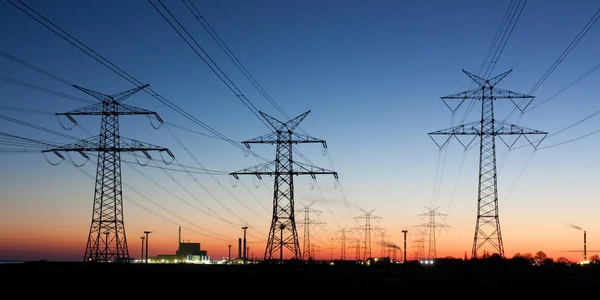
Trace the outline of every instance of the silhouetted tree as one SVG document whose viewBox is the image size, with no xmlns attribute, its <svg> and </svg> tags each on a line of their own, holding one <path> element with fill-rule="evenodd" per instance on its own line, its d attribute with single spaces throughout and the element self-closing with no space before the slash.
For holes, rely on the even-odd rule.
<svg viewBox="0 0 600 300">
<path fill-rule="evenodd" d="M 538 251 L 534 257 L 536 264 L 540 264 L 540 265 L 545 263 L 548 259 L 547 255 L 542 251 Z"/>
<path fill-rule="evenodd" d="M 596 263 L 600 263 L 600 256 L 597 254 L 596 254 L 590 257 L 590 259 L 591 261 Z"/>
<path fill-rule="evenodd" d="M 564 257 L 560 257 L 556 259 L 556 263 L 561 264 L 570 264 L 571 262 L 570 260 Z"/>
</svg>

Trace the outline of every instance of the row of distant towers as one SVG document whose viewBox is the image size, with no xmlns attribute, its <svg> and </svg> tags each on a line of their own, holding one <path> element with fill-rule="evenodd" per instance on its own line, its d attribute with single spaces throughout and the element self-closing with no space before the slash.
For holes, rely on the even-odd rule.
<svg viewBox="0 0 600 300">
<path fill-rule="evenodd" d="M 169 149 L 121 137 L 119 127 L 119 115 L 152 115 L 162 124 L 162 119 L 154 112 L 124 104 L 124 100 L 149 86 L 143 85 L 117 94 L 107 95 L 77 86 L 73 86 L 97 99 L 99 103 L 58 115 L 63 115 L 76 124 L 74 115 L 101 115 L 101 130 L 98 136 L 44 151 L 51 152 L 64 159 L 62 152 L 77 152 L 87 158 L 86 152 L 98 152 L 92 219 L 84 257 L 84 261 L 129 262 L 129 253 L 123 219 L 121 168 L 120 153 L 125 152 L 142 152 L 149 160 L 151 151 L 166 152 L 170 157 L 175 158 Z M 505 257 L 499 221 L 495 137 L 502 135 L 548 134 L 499 121 L 494 118 L 494 100 L 499 99 L 511 99 L 532 100 L 532 96 L 496 88 L 496 84 L 506 77 L 512 70 L 508 71 L 490 79 L 486 79 L 462 70 L 478 85 L 475 89 L 444 97 L 441 100 L 456 99 L 463 102 L 467 99 L 481 100 L 481 120 L 428 134 L 432 135 L 447 135 L 449 139 L 437 146 L 444 147 L 452 137 L 467 135 L 479 136 L 480 145 L 479 166 L 479 178 L 477 219 L 472 251 L 472 258 L 478 258 L 480 248 L 491 245 L 491 251 Z M 272 261 L 282 257 L 284 249 L 290 253 L 291 259 L 299 259 L 303 256 L 310 256 L 310 250 L 301 251 L 295 219 L 294 176 L 309 175 L 314 179 L 316 175 L 330 174 L 338 178 L 337 172 L 297 162 L 293 158 L 293 144 L 318 143 L 327 148 L 325 141 L 295 131 L 310 111 L 308 111 L 283 123 L 263 112 L 259 113 L 273 129 L 271 133 L 242 142 L 247 147 L 254 143 L 276 145 L 276 157 L 274 161 L 230 173 L 236 180 L 241 175 L 254 175 L 260 179 L 262 175 L 274 175 L 274 189 L 272 218 L 263 261 Z M 435 229 L 430 237 L 429 256 L 435 256 Z M 427 228 L 436 228 L 437 224 L 430 221 Z M 364 245 L 370 244 L 370 236 L 365 236 Z M 437 215 L 434 210 L 430 210 L 429 217 Z M 365 256 L 370 250 L 370 246 L 364 248 Z"/>
</svg>

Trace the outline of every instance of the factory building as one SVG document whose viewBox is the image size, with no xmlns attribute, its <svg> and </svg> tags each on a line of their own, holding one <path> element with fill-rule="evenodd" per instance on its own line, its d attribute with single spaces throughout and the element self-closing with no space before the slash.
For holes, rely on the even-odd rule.
<svg viewBox="0 0 600 300">
<path fill-rule="evenodd" d="M 206 250 L 201 250 L 201 244 L 193 242 L 182 242 L 181 235 L 181 227 L 179 227 L 178 249 L 176 250 L 175 254 L 160 254 L 155 257 L 149 259 L 149 263 L 183 263 L 206 264 L 210 264 L 211 262 L 210 258 Z"/>
</svg>

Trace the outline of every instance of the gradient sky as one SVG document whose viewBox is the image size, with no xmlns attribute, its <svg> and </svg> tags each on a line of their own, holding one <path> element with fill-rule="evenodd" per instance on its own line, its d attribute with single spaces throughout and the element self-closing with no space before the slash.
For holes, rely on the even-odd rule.
<svg viewBox="0 0 600 300">
<path fill-rule="evenodd" d="M 213 0 L 193 2 L 201 14 L 251 75 L 290 118 L 311 110 L 300 127 L 312 136 L 328 141 L 325 156 L 319 144 L 302 144 L 296 148 L 315 165 L 339 172 L 339 184 L 329 175 L 318 176 L 314 186 L 309 176 L 295 177 L 296 212 L 309 205 L 312 221 L 323 223 L 310 230 L 318 259 L 340 258 L 341 231 L 363 226 L 366 211 L 375 216 L 372 225 L 385 230 L 385 240 L 402 246 L 402 229 L 408 230 L 408 252 L 412 257 L 415 226 L 428 221 L 419 216 L 432 207 L 447 217 L 437 220 L 447 226 L 437 238 L 437 256 L 460 256 L 471 252 L 477 208 L 478 146 L 465 151 L 455 140 L 441 151 L 426 133 L 478 120 L 481 106 L 462 106 L 453 114 L 439 98 L 473 88 L 463 69 L 477 74 L 512 1 L 336 1 Z M 593 72 L 600 59 L 600 25 L 594 25 L 533 94 L 536 98 L 525 114 L 514 113 L 506 121 L 551 133 L 535 152 L 531 146 L 510 150 L 497 140 L 500 218 L 506 256 L 543 251 L 550 257 L 580 260 L 584 234 L 576 226 L 587 231 L 588 257 L 600 250 L 600 223 L 596 184 L 600 175 L 597 132 L 600 120 L 590 116 L 600 108 L 596 94 L 600 73 Z M 241 177 L 234 189 L 229 173 L 264 162 L 208 132 L 142 91 L 124 103 L 158 112 L 166 123 L 156 131 L 145 116 L 121 116 L 121 135 L 168 148 L 175 154 L 175 162 L 199 173 L 187 173 L 174 164 L 166 170 L 150 166 L 165 166 L 159 155 L 145 167 L 137 164 L 134 156 L 125 153 L 123 167 L 125 226 L 131 257 L 139 256 L 142 231 L 151 229 L 150 255 L 175 253 L 179 225 L 185 241 L 199 242 L 212 258 L 226 257 L 229 243 L 235 256 L 242 226 L 246 225 L 251 256 L 262 258 L 270 224 L 273 178 Z M 41 0 L 24 2 L 84 44 L 227 138 L 239 142 L 265 134 L 270 131 L 165 21 L 148 1 Z M 82 260 L 89 230 L 94 188 L 95 156 L 80 168 L 65 161 L 53 167 L 40 152 L 5 153 L 0 154 L 0 259 Z M 596 0 L 554 1 L 531 0 L 519 2 L 524 8 L 501 54 L 490 69 L 491 76 L 513 69 L 498 87 L 522 93 L 530 92 L 567 49 L 600 7 Z M 99 132 L 99 117 L 77 116 L 78 126 L 67 132 L 62 126 L 70 123 L 53 115 L 88 105 L 9 82 L 15 80 L 89 100 L 93 99 L 74 88 L 36 72 L 2 56 L 0 60 L 1 89 L 0 132 L 59 143 L 70 143 L 69 139 L 10 121 L 19 120 L 83 139 Z M 78 85 L 109 95 L 135 87 L 4 0 L 0 5 L 0 50 Z M 280 120 L 287 120 L 232 63 L 180 0 L 163 2 L 253 106 Z M 496 119 L 505 119 L 515 106 L 509 101 L 496 101 Z M 274 159 L 275 147 L 261 144 L 252 146 L 252 151 L 269 160 Z M 372 255 L 379 255 L 381 234 L 372 233 Z M 355 251 L 348 237 L 346 258 L 354 258 Z M 86 162 L 80 155 L 71 154 L 74 164 Z M 1 150 L 33 148 L 2 145 Z M 218 171 L 208 175 L 203 169 Z"/>
</svg>

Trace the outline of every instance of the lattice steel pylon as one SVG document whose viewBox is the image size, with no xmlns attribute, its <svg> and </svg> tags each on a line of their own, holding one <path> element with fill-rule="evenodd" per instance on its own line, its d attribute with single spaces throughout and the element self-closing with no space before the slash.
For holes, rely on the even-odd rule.
<svg viewBox="0 0 600 300">
<path fill-rule="evenodd" d="M 424 229 L 425 234 L 428 235 L 428 249 L 427 258 L 437 258 L 437 242 L 436 244 L 437 229 L 442 228 L 447 228 L 450 226 L 436 222 L 436 217 L 444 217 L 447 215 L 437 212 L 438 207 L 434 208 L 425 208 L 429 211 L 418 215 L 421 217 L 427 217 L 427 222 L 420 225 L 414 227 L 419 227 Z"/>
<path fill-rule="evenodd" d="M 310 260 L 314 258 L 314 253 L 311 252 L 310 232 L 310 228 L 315 225 L 321 226 L 325 224 L 324 222 L 313 220 L 309 217 L 312 212 L 318 215 L 323 211 L 316 210 L 309 207 L 314 203 L 314 201 L 309 204 L 304 206 L 304 208 L 298 213 L 304 213 L 304 218 L 297 222 L 297 224 L 302 225 L 304 234 L 302 252 L 302 259 L 306 260 Z"/>
<path fill-rule="evenodd" d="M 424 238 L 427 234 L 424 227 L 423 229 L 422 227 L 417 225 L 417 226 L 413 227 L 415 228 L 415 232 L 413 241 L 413 249 L 416 249 L 413 251 L 414 259 L 414 260 L 418 260 L 424 257 L 425 255 L 425 238 Z"/>
<path fill-rule="evenodd" d="M 293 176 L 304 175 L 309 175 L 314 179 L 321 174 L 331 174 L 337 179 L 337 172 L 294 161 L 292 156 L 294 144 L 309 143 L 321 143 L 325 149 L 327 145 L 324 140 L 293 132 L 310 112 L 310 110 L 284 123 L 260 111 L 261 116 L 272 126 L 274 132 L 249 140 L 242 142 L 248 149 L 254 143 L 276 144 L 276 160 L 238 171 L 229 174 L 238 180 L 240 175 L 254 175 L 261 179 L 261 175 L 269 175 L 274 176 L 274 193 L 272 219 L 264 256 L 264 262 L 274 261 L 278 252 L 284 247 L 291 252 L 291 259 L 300 259 L 301 255 L 295 218 L 294 207 L 294 187 Z"/>
<path fill-rule="evenodd" d="M 359 219 L 365 219 L 365 225 L 353 228 L 353 230 L 364 231 L 364 239 L 363 244 L 364 242 L 363 249 L 364 250 L 363 259 L 366 260 L 372 258 L 371 237 L 371 231 L 380 231 L 381 228 L 371 225 L 371 220 L 380 221 L 381 217 L 373 215 L 374 210 L 369 211 L 369 212 L 362 210 L 364 214 L 354 218 Z"/>
<path fill-rule="evenodd" d="M 349 231 L 345 228 L 343 228 L 338 231 L 342 235 L 338 238 L 333 238 L 336 240 L 338 240 L 339 239 L 341 243 L 340 248 L 340 260 L 346 260 L 346 251 L 347 245 L 346 247 L 347 234 Z"/>
<path fill-rule="evenodd" d="M 78 86 L 74 87 L 99 100 L 101 102 L 68 112 L 55 114 L 65 116 L 75 124 L 74 115 L 101 115 L 101 130 L 98 136 L 93 137 L 52 149 L 45 150 L 44 152 L 52 152 L 62 159 L 65 157 L 60 152 L 78 152 L 88 160 L 89 156 L 84 152 L 97 152 L 98 156 L 92 218 L 83 262 L 108 262 L 125 263 L 129 262 L 129 254 L 124 223 L 122 194 L 121 165 L 120 153 L 138 151 L 143 153 L 148 159 L 152 158 L 147 151 L 156 151 L 165 152 L 174 159 L 172 152 L 165 148 L 126 138 L 120 136 L 119 123 L 119 115 L 153 115 L 162 124 L 162 120 L 157 113 L 128 105 L 120 103 L 149 85 L 144 85 L 111 95 L 107 95 Z"/>
<path fill-rule="evenodd" d="M 448 135 L 447 139 L 441 144 L 432 139 L 440 149 L 447 145 L 453 136 L 467 149 L 478 135 L 480 139 L 478 201 L 477 217 L 471 257 L 479 259 L 478 250 L 485 245 L 491 248 L 490 252 L 498 254 L 504 258 L 504 249 L 499 221 L 495 138 L 498 137 L 507 147 L 511 148 L 522 137 L 536 149 L 545 137 L 535 142 L 529 139 L 527 135 L 547 135 L 547 132 L 525 128 L 517 125 L 499 121 L 494 118 L 494 99 L 510 99 L 519 110 L 525 110 L 517 105 L 513 99 L 529 100 L 526 106 L 533 100 L 534 96 L 514 92 L 494 87 L 510 73 L 512 69 L 490 79 L 485 79 L 464 70 L 462 71 L 479 86 L 475 89 L 447 96 L 441 98 L 444 104 L 446 99 L 456 99 L 461 100 L 460 105 L 467 99 L 476 99 L 481 100 L 481 120 L 429 133 L 430 137 L 434 135 Z M 510 143 L 503 139 L 501 135 L 516 135 L 517 137 Z M 470 141 L 463 142 L 457 137 L 463 135 L 474 135 Z"/>
</svg>

